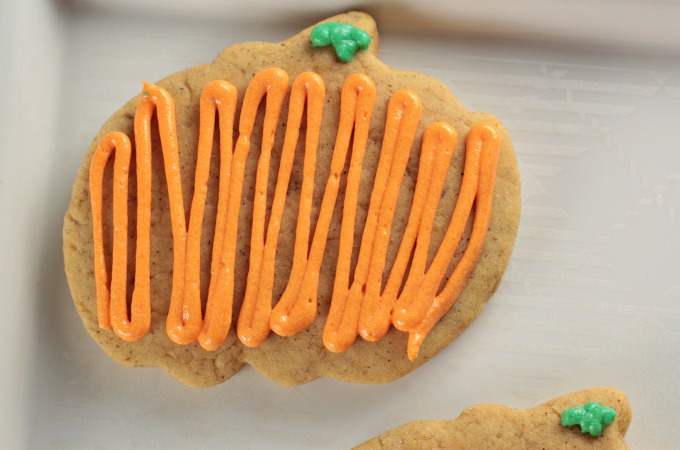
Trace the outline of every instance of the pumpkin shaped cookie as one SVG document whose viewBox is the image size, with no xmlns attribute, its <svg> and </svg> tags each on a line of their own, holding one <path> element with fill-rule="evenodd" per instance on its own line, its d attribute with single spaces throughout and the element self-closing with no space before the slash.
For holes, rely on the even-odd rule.
<svg viewBox="0 0 680 450">
<path fill-rule="evenodd" d="M 610 387 L 601 387 L 567 394 L 530 409 L 517 409 L 499 405 L 484 404 L 467 408 L 454 420 L 430 420 L 410 422 L 380 435 L 356 447 L 355 450 L 398 449 L 489 448 L 508 450 L 552 449 L 561 448 L 577 449 L 628 450 L 624 437 L 632 419 L 631 407 L 625 395 L 618 390 Z M 583 418 L 581 425 L 569 426 L 571 422 L 564 423 L 569 411 L 581 408 L 585 404 L 607 412 L 605 421 L 601 415 L 595 414 Z M 587 424 L 592 427 L 588 431 Z"/>
<path fill-rule="evenodd" d="M 520 213 L 519 175 L 511 141 L 503 125 L 491 115 L 467 111 L 441 83 L 423 74 L 393 69 L 378 60 L 378 36 L 374 20 L 361 12 L 336 16 L 281 43 L 242 43 L 226 48 L 212 63 L 194 67 L 148 84 L 103 125 L 85 156 L 76 178 L 64 225 L 65 268 L 75 305 L 88 332 L 113 359 L 129 366 L 160 367 L 188 385 L 209 386 L 224 382 L 248 363 L 278 383 L 293 385 L 324 377 L 363 383 L 389 382 L 414 370 L 454 340 L 479 314 L 499 284 L 514 245 Z"/>
</svg>

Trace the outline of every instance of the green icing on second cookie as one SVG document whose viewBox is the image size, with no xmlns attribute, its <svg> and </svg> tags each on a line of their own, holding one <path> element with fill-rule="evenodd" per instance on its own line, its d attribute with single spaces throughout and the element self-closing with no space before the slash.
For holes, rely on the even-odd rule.
<svg viewBox="0 0 680 450">
<path fill-rule="evenodd" d="M 612 423 L 617 415 L 616 411 L 599 403 L 593 402 L 589 402 L 584 405 L 564 410 L 561 416 L 561 425 L 568 426 L 579 425 L 583 434 L 587 433 L 596 438 L 601 435 L 605 427 Z"/>
<path fill-rule="evenodd" d="M 310 37 L 312 47 L 319 47 L 332 45 L 335 50 L 337 57 L 344 62 L 348 62 L 352 60 L 358 49 L 366 50 L 370 44 L 370 35 L 364 31 L 351 25 L 337 22 L 326 22 L 315 27 L 312 31 Z"/>
</svg>

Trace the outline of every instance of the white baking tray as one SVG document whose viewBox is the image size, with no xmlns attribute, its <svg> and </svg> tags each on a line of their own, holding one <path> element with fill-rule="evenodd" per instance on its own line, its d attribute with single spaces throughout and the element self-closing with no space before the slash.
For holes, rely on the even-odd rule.
<svg viewBox="0 0 680 450">
<path fill-rule="evenodd" d="M 217 1 L 30 1 L 0 2 L 0 288 L 3 314 L 0 329 L 0 447 L 8 448 L 348 448 L 409 420 L 454 418 L 467 406 L 488 401 L 526 408 L 567 392 L 607 384 L 627 392 L 635 412 L 627 441 L 632 448 L 675 449 L 680 441 L 680 62 L 680 11 L 674 1 L 521 1 L 496 9 L 502 2 L 473 2 L 470 6 L 416 3 L 266 2 L 265 7 L 228 7 Z M 488 111 L 503 119 L 513 137 L 522 175 L 523 213 L 516 247 L 501 287 L 478 320 L 461 337 L 422 368 L 396 382 L 374 386 L 347 384 L 324 379 L 294 388 L 275 385 L 248 368 L 218 387 L 202 390 L 185 387 L 157 369 L 127 369 L 111 361 L 87 336 L 74 310 L 63 271 L 61 227 L 74 175 L 93 136 L 109 115 L 139 91 L 141 80 L 154 81 L 189 66 L 211 61 L 222 48 L 238 41 L 280 41 L 322 18 L 357 6 L 375 11 L 381 27 L 381 59 L 395 67 L 421 71 L 439 78 L 471 109 Z"/>
</svg>

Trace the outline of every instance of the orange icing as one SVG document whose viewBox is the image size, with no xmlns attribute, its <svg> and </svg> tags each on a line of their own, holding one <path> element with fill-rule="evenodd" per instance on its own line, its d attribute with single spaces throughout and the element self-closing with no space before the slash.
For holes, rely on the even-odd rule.
<svg viewBox="0 0 680 450">
<path fill-rule="evenodd" d="M 251 245 L 251 270 L 260 266 L 262 249 L 261 236 L 263 232 L 266 195 L 266 184 L 268 175 L 262 167 L 268 165 L 281 110 L 288 88 L 288 76 L 283 70 L 275 68 L 261 71 L 250 82 L 243 101 L 239 123 L 239 136 L 233 156 L 229 189 L 229 200 L 225 210 L 229 211 L 226 218 L 225 235 L 221 247 L 219 268 L 216 273 L 212 274 L 211 283 L 203 327 L 198 338 L 200 345 L 207 350 L 215 350 L 220 346 L 226 337 L 231 324 L 234 282 L 234 271 L 238 222 L 246 161 L 250 148 L 250 141 L 259 105 L 266 93 L 266 106 L 263 128 L 261 154 L 258 165 Z M 216 287 L 212 291 L 213 281 Z"/>
<path fill-rule="evenodd" d="M 93 234 L 95 257 L 95 278 L 97 289 L 98 322 L 101 328 L 113 329 L 120 338 L 127 341 L 134 341 L 145 335 L 150 325 L 150 308 L 148 284 L 141 280 L 135 286 L 132 298 L 130 319 L 128 317 L 126 293 L 127 279 L 127 244 L 128 216 L 127 212 L 128 190 L 128 176 L 131 153 L 131 144 L 127 136 L 119 132 L 108 133 L 99 144 L 91 163 L 90 175 L 91 204 L 93 215 Z M 104 253 L 102 217 L 103 175 L 108 160 L 114 151 L 117 153 L 114 166 L 113 225 L 114 229 L 113 256 L 110 291 L 108 285 L 108 275 Z M 141 241 L 137 246 L 136 262 L 139 266 L 138 274 L 144 270 L 140 263 L 148 262 L 148 251 Z"/>
<path fill-rule="evenodd" d="M 432 300 L 438 291 L 447 269 L 463 234 L 477 191 L 479 172 L 479 164 L 481 149 L 480 145 L 472 146 L 469 134 L 466 145 L 466 154 L 464 174 L 461 187 L 449 227 L 429 269 L 425 271 L 431 229 L 436 211 L 436 205 L 432 202 L 428 202 L 424 213 L 425 219 L 419 231 L 418 241 L 407 280 L 394 308 L 392 320 L 395 327 L 403 331 L 408 331 L 421 322 L 430 306 Z"/>
<path fill-rule="evenodd" d="M 206 200 L 214 133 L 215 115 L 217 110 L 220 130 L 220 176 L 217 219 L 213 247 L 213 267 L 218 264 L 219 251 L 215 251 L 222 242 L 227 208 L 224 204 L 227 197 L 231 170 L 232 134 L 235 110 L 237 103 L 237 92 L 235 87 L 225 81 L 213 81 L 206 85 L 200 97 L 200 125 L 193 199 L 191 205 L 187 243 L 185 249 L 184 295 L 172 296 L 166 324 L 167 333 L 173 341 L 179 344 L 187 344 L 196 340 L 203 325 L 200 292 L 200 254 L 201 234 Z M 174 245 L 179 245 L 175 240 Z"/>
<path fill-rule="evenodd" d="M 273 310 L 270 319 L 271 329 L 281 336 L 290 336 L 308 327 L 313 321 L 316 315 L 319 274 L 333 212 L 340 186 L 340 176 L 344 168 L 351 138 L 353 137 L 352 156 L 345 197 L 345 205 L 349 206 L 343 213 L 343 223 L 352 220 L 352 230 L 345 226 L 341 231 L 340 255 L 337 261 L 344 261 L 343 242 L 348 240 L 347 233 L 353 234 L 356 205 L 356 193 L 359 181 L 361 166 L 376 94 L 374 84 L 370 78 L 363 74 L 354 74 L 345 80 L 341 95 L 341 107 L 339 127 L 331 162 L 331 173 L 327 182 L 310 250 L 306 263 L 301 271 L 293 271 L 283 295 Z M 349 272 L 349 267 L 343 267 L 338 263 L 338 273 Z M 346 275 L 336 274 L 336 280 Z"/>
<path fill-rule="evenodd" d="M 482 254 L 491 218 L 493 198 L 497 166 L 500 147 L 500 139 L 494 128 L 486 124 L 480 124 L 473 127 L 469 132 L 466 143 L 468 152 L 481 153 L 479 167 L 479 181 L 477 189 L 475 214 L 472 231 L 467 246 L 463 255 L 443 289 L 434 299 L 430 299 L 427 311 L 421 321 L 409 330 L 408 356 L 411 361 L 416 358 L 425 337 L 434 326 L 453 305 L 466 285 L 467 280 L 476 266 Z M 421 287 L 421 292 L 427 288 L 431 289 L 426 276 Z M 445 239 L 449 237 L 448 230 Z"/>
<path fill-rule="evenodd" d="M 341 233 L 339 253 L 332 301 L 323 336 L 324 345 L 331 351 L 341 352 L 347 349 L 354 341 L 357 334 L 359 315 L 365 291 L 369 270 L 378 268 L 382 274 L 389 240 L 391 224 L 402 179 L 417 130 L 422 108 L 419 97 L 410 91 L 402 90 L 394 94 L 389 101 L 385 129 L 385 134 L 363 234 L 352 286 L 349 288 L 349 270 L 352 253 L 358 190 L 361 170 L 361 161 L 354 162 L 354 150 L 348 182 Z"/>
<path fill-rule="evenodd" d="M 389 101 L 383 143 L 351 286 L 351 260 L 362 167 L 376 94 L 372 80 L 362 73 L 347 77 L 342 89 L 340 119 L 328 178 L 312 240 L 309 246 L 315 167 L 325 93 L 323 79 L 309 71 L 296 77 L 290 93 L 287 123 L 269 221 L 265 230 L 270 161 L 280 114 L 288 92 L 289 77 L 283 70 L 274 68 L 259 72 L 251 81 L 243 99 L 236 145 L 232 142 L 238 92 L 226 81 L 208 82 L 200 97 L 200 125 L 194 190 L 188 231 L 185 222 L 173 99 L 159 86 L 146 84 L 134 118 L 137 180 L 137 235 L 134 288 L 129 318 L 126 301 L 128 172 L 131 153 L 130 140 L 121 132 L 111 132 L 101 140 L 90 165 L 90 181 L 99 326 L 113 329 L 121 338 L 131 342 L 145 336 L 150 325 L 151 118 L 157 116 L 167 183 L 173 239 L 173 282 L 166 328 L 168 336 L 179 345 L 197 341 L 207 350 L 216 350 L 224 341 L 231 326 L 237 234 L 246 162 L 259 105 L 266 96 L 262 141 L 256 175 L 248 274 L 245 294 L 236 325 L 237 336 L 245 346 L 256 347 L 265 341 L 270 331 L 286 337 L 306 329 L 316 317 L 319 274 L 350 144 L 352 148 L 346 183 L 333 297 L 323 333 L 323 344 L 334 353 L 346 350 L 359 335 L 372 342 L 383 337 L 391 325 L 409 333 L 408 356 L 414 360 L 426 335 L 458 298 L 482 253 L 491 214 L 497 161 L 500 142 L 493 126 L 476 124 L 467 136 L 465 171 L 459 197 L 444 240 L 426 271 L 427 257 L 435 215 L 458 136 L 450 124 L 434 123 L 424 131 L 417 182 L 408 221 L 387 283 L 381 291 L 392 224 L 402 181 L 418 128 L 422 107 L 419 97 L 408 89 L 396 92 Z M 287 287 L 273 309 L 272 300 L 277 243 L 305 106 L 306 110 L 305 152 L 292 267 Z M 200 245 L 217 111 L 220 134 L 220 168 L 217 213 L 205 317 L 201 313 L 200 280 Z M 111 286 L 104 256 L 102 216 L 103 179 L 106 166 L 114 150 L 113 227 Z M 463 256 L 441 292 L 437 293 L 461 238 L 475 200 L 476 208 L 471 237 Z M 411 258 L 409 274 L 399 294 Z"/>
<path fill-rule="evenodd" d="M 410 213 L 400 246 L 384 289 L 381 296 L 382 279 L 384 264 L 384 256 L 381 256 L 381 262 L 372 266 L 360 315 L 359 332 L 364 339 L 374 341 L 383 337 L 388 330 L 391 323 L 391 314 L 411 256 L 416 239 L 418 236 L 418 249 L 412 266 L 424 263 L 429 245 L 429 241 L 436 210 L 449 166 L 454 153 L 457 140 L 456 132 L 450 125 L 443 123 L 436 123 L 429 126 L 424 133 L 420 159 L 419 172 Z"/>
<path fill-rule="evenodd" d="M 272 309 L 272 289 L 274 280 L 276 249 L 284 207 L 305 105 L 307 101 L 307 120 L 303 186 L 301 191 L 299 215 L 296 232 L 296 245 L 294 253 L 293 271 L 299 270 L 306 257 L 309 232 L 316 154 L 320 131 L 325 88 L 323 81 L 316 73 L 307 72 L 298 76 L 294 81 L 290 96 L 288 120 L 277 180 L 264 249 L 262 246 L 262 231 L 266 201 L 266 175 L 269 165 L 261 155 L 257 176 L 257 204 L 260 214 L 254 220 L 251 249 L 250 269 L 248 274 L 246 290 L 237 325 L 237 334 L 242 343 L 251 347 L 259 346 L 268 336 L 270 329 L 270 317 Z"/>
</svg>

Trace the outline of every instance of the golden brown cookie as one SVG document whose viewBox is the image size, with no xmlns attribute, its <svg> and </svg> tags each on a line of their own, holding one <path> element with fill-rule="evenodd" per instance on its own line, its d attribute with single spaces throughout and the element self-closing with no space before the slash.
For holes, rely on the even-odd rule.
<svg viewBox="0 0 680 450">
<path fill-rule="evenodd" d="M 341 90 L 346 79 L 356 73 L 366 74 L 375 85 L 376 95 L 361 171 L 350 271 L 351 275 L 356 265 L 383 142 L 388 102 L 397 91 L 407 88 L 421 99 L 422 111 L 395 208 L 382 282 L 387 281 L 406 228 L 418 178 L 423 130 L 437 122 L 447 122 L 459 136 L 433 224 L 428 260 L 432 260 L 448 229 L 461 186 L 465 157 L 465 141 L 472 126 L 486 122 L 496 129 L 501 142 L 493 196 L 493 208 L 481 256 L 456 302 L 426 337 L 417 357 L 411 362 L 407 356 L 408 334 L 391 327 L 383 339 L 371 343 L 359 337 L 346 351 L 336 353 L 326 350 L 322 336 L 331 303 L 337 264 L 344 198 L 350 154 L 339 177 L 340 187 L 330 223 L 320 271 L 315 320 L 302 331 L 286 338 L 271 332 L 263 344 L 253 348 L 242 345 L 235 331 L 249 271 L 254 198 L 263 192 L 255 192 L 256 174 L 262 140 L 262 105 L 252 133 L 250 154 L 246 160 L 235 253 L 233 300 L 233 320 L 225 341 L 214 351 L 205 350 L 197 341 L 182 346 L 169 339 L 166 329 L 173 280 L 173 236 L 164 163 L 156 120 L 151 125 L 152 157 L 150 272 L 151 314 L 149 332 L 136 342 L 127 342 L 98 324 L 89 169 L 94 153 L 104 137 L 112 131 L 123 132 L 134 142 L 134 115 L 144 93 L 130 100 L 103 125 L 85 156 L 75 182 L 63 229 L 66 273 L 76 308 L 88 332 L 113 359 L 131 367 L 161 367 L 178 380 L 194 386 L 209 386 L 221 383 L 249 364 L 276 382 L 294 386 L 322 376 L 360 383 L 385 383 L 413 371 L 454 340 L 479 314 L 499 284 L 514 245 L 520 214 L 520 190 L 518 170 L 510 137 L 497 119 L 487 114 L 467 111 L 439 81 L 422 74 L 393 69 L 378 60 L 378 36 L 375 21 L 364 13 L 353 12 L 326 19 L 353 25 L 369 34 L 372 41 L 366 50 L 359 49 L 351 62 L 341 63 L 331 47 L 311 48 L 310 39 L 311 27 L 282 43 L 242 43 L 227 48 L 210 64 L 197 66 L 175 74 L 156 83 L 174 98 L 178 141 L 178 168 L 183 188 L 181 193 L 188 224 L 191 211 L 199 134 L 199 98 L 205 86 L 213 80 L 226 80 L 238 90 L 234 143 L 238 136 L 238 120 L 244 95 L 251 80 L 263 70 L 276 67 L 286 72 L 291 83 L 303 72 L 314 71 L 326 84 L 314 179 L 311 228 L 314 232 L 329 175 L 340 116 Z M 305 128 L 303 123 L 292 170 L 275 257 L 272 303 L 274 307 L 286 288 L 292 265 L 300 194 L 302 184 Z M 217 207 L 220 157 L 213 151 L 200 247 L 200 288 L 202 308 L 206 309 Z M 266 193 L 266 215 L 270 215 L 288 117 L 288 104 L 285 100 L 275 133 Z M 113 165 L 110 161 L 103 178 L 103 238 L 107 267 L 110 275 L 113 227 L 112 192 Z M 128 300 L 134 287 L 136 200 L 134 149 L 129 188 L 129 231 L 127 292 Z M 446 282 L 465 252 L 473 226 L 472 216 L 466 223 L 460 244 L 446 272 Z"/>
<path fill-rule="evenodd" d="M 362 450 L 385 449 L 455 449 L 492 448 L 501 450 L 538 449 L 603 449 L 618 450 L 629 449 L 623 440 L 632 418 L 632 411 L 627 399 L 623 393 L 610 387 L 601 387 L 568 394 L 554 399 L 534 408 L 524 410 L 498 405 L 477 405 L 464 410 L 458 418 L 451 420 L 409 422 L 355 447 Z M 597 437 L 582 433 L 579 426 L 568 427 L 561 425 L 561 415 L 566 409 L 580 406 L 590 402 L 601 403 L 617 412 L 613 422 Z"/>
</svg>

